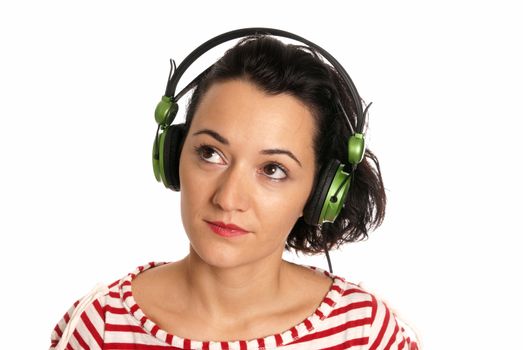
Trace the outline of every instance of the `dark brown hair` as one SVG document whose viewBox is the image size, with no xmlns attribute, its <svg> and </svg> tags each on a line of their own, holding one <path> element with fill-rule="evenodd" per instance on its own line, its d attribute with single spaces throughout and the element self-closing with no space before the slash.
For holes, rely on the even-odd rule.
<svg viewBox="0 0 523 350">
<path fill-rule="evenodd" d="M 332 67 L 324 62 L 314 50 L 308 47 L 287 44 L 268 36 L 251 36 L 241 40 L 213 65 L 198 83 L 188 104 L 185 130 L 189 129 L 196 110 L 202 97 L 213 83 L 234 79 L 244 79 L 253 83 L 266 93 L 273 94 L 287 93 L 297 98 L 309 107 L 315 119 L 316 128 L 313 142 L 316 162 L 316 178 L 321 167 L 329 160 L 334 158 L 345 164 L 347 163 L 347 140 L 351 134 L 346 121 L 340 111 L 336 99 L 343 105 L 354 126 L 356 122 L 355 102 L 350 94 L 346 83 Z M 368 148 L 363 160 L 358 166 L 348 195 L 346 204 L 334 222 L 324 224 L 320 227 L 306 224 L 303 218 L 298 219 L 288 236 L 285 248 L 312 254 L 322 253 L 326 249 L 337 248 L 344 243 L 358 241 L 368 237 L 368 232 L 378 227 L 384 219 L 386 203 L 386 197 L 378 160 Z"/>
</svg>

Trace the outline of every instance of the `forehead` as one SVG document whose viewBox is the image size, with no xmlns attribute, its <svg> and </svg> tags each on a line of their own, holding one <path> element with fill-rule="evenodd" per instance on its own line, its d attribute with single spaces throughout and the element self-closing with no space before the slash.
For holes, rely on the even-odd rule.
<svg viewBox="0 0 523 350">
<path fill-rule="evenodd" d="M 229 140 L 232 146 L 236 144 L 261 148 L 284 147 L 292 147 L 297 151 L 302 148 L 304 152 L 312 151 L 313 137 L 315 126 L 314 119 L 308 107 L 295 97 L 288 94 L 269 95 L 261 90 L 254 84 L 244 80 L 231 80 L 224 82 L 214 83 L 208 90 L 202 98 L 193 119 L 190 133 L 202 128 L 208 128 L 216 131 Z"/>
</svg>

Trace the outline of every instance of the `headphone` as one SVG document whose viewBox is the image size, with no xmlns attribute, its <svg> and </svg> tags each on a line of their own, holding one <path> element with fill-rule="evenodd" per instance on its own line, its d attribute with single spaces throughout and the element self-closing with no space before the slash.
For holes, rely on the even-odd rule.
<svg viewBox="0 0 523 350">
<path fill-rule="evenodd" d="M 345 118 L 352 133 L 348 140 L 348 167 L 336 159 L 329 160 L 321 169 L 315 186 L 304 209 L 303 216 L 305 223 L 312 225 L 320 225 L 326 222 L 334 222 L 344 205 L 357 165 L 362 161 L 365 151 L 365 133 L 367 113 L 371 103 L 364 110 L 357 90 L 348 74 L 338 61 L 326 51 L 317 45 L 297 35 L 282 30 L 267 28 L 245 28 L 224 33 L 205 42 L 188 55 L 177 68 L 175 62 L 171 59 L 171 67 L 165 93 L 155 110 L 155 119 L 158 125 L 153 147 L 153 170 L 157 181 L 163 183 L 166 187 L 176 191 L 180 191 L 179 168 L 179 161 L 185 135 L 185 124 L 171 125 L 175 118 L 178 108 L 177 101 L 197 84 L 212 66 L 201 73 L 179 93 L 175 95 L 176 87 L 182 75 L 193 62 L 203 54 L 214 47 L 230 40 L 257 35 L 268 35 L 288 38 L 304 43 L 322 55 L 334 68 L 345 82 L 356 107 L 357 125 L 353 126 L 339 99 L 337 104 Z"/>
</svg>

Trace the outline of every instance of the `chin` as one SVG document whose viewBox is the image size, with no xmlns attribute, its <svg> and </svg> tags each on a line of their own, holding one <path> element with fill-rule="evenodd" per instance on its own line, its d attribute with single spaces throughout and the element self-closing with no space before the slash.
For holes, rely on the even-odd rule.
<svg viewBox="0 0 523 350">
<path fill-rule="evenodd" d="M 239 254 L 239 247 L 226 246 L 218 243 L 210 244 L 212 242 L 206 242 L 207 244 L 200 245 L 191 243 L 191 254 L 195 255 L 201 262 L 207 265 L 218 268 L 231 268 L 246 264 L 250 260 L 248 256 L 244 254 Z"/>
</svg>

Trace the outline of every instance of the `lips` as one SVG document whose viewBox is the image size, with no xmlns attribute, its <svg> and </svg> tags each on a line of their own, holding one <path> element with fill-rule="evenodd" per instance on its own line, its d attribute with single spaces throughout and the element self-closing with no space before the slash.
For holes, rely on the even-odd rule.
<svg viewBox="0 0 523 350">
<path fill-rule="evenodd" d="M 228 224 L 221 222 L 215 222 L 205 221 L 209 226 L 213 232 L 223 237 L 233 237 L 243 235 L 248 233 L 249 232 L 240 227 L 233 224 Z"/>
</svg>

